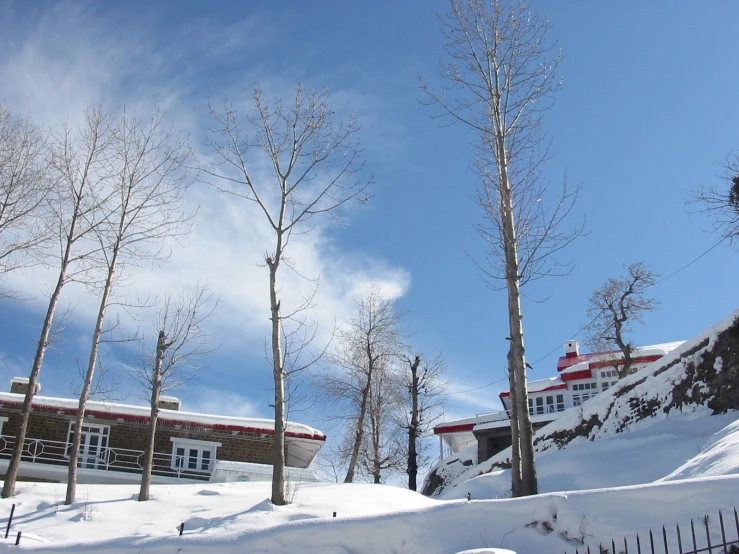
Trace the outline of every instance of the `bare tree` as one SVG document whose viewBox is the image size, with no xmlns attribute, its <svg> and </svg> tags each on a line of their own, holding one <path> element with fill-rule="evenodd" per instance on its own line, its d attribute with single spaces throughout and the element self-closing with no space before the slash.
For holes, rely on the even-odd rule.
<svg viewBox="0 0 739 554">
<path fill-rule="evenodd" d="M 697 204 L 699 212 L 706 213 L 714 218 L 713 231 L 717 232 L 730 244 L 734 245 L 739 238 L 739 154 L 730 154 L 723 165 L 725 172 L 724 178 L 729 186 L 721 187 L 701 185 L 697 190 L 692 192 L 692 203 Z"/>
<path fill-rule="evenodd" d="M 553 257 L 582 233 L 582 225 L 568 231 L 563 226 L 570 214 L 578 192 L 569 189 L 565 178 L 558 193 L 548 192 L 541 168 L 549 156 L 542 126 L 543 116 L 552 102 L 552 95 L 560 86 L 554 75 L 560 56 L 557 46 L 547 40 L 550 22 L 531 13 L 523 3 L 497 0 L 451 0 L 451 13 L 440 16 L 447 58 L 440 61 L 440 76 L 449 86 L 440 94 L 424 83 L 420 85 L 431 103 L 439 107 L 440 117 L 467 125 L 477 136 L 475 168 L 480 178 L 477 199 L 484 211 L 485 223 L 477 228 L 489 246 L 489 269 L 480 266 L 488 283 L 500 282 L 508 294 L 509 347 L 508 360 L 512 405 L 512 486 L 514 496 L 537 494 L 537 482 L 533 448 L 533 432 L 529 416 L 521 300 L 521 285 L 545 276 L 568 274 L 570 264 L 559 265 Z"/>
<path fill-rule="evenodd" d="M 417 478 L 419 467 L 425 465 L 424 447 L 421 442 L 443 415 L 443 402 L 446 385 L 443 378 L 446 367 L 442 355 L 426 360 L 422 354 L 417 354 L 412 357 L 403 357 L 403 369 L 399 373 L 398 391 L 403 396 L 402 407 L 397 417 L 397 425 L 407 433 L 406 470 L 408 477 L 408 489 L 417 491 Z"/>
<path fill-rule="evenodd" d="M 610 278 L 602 286 L 591 294 L 587 307 L 587 314 L 591 321 L 587 329 L 587 342 L 593 351 L 605 351 L 617 346 L 623 355 L 623 364 L 618 370 L 618 377 L 622 378 L 630 373 L 633 363 L 634 345 L 624 336 L 631 331 L 634 322 L 644 323 L 643 319 L 644 313 L 656 310 L 658 303 L 655 299 L 647 296 L 647 292 L 655 283 L 658 276 L 645 265 L 641 261 L 625 266 L 626 276 L 619 278 Z"/>
<path fill-rule="evenodd" d="M 50 238 L 44 223 L 51 183 L 51 177 L 49 173 L 47 133 L 39 127 L 28 117 L 14 117 L 5 103 L 0 103 L 0 277 L 15 269 L 25 266 L 38 256 L 29 256 Z M 12 294 L 0 289 L 0 298 Z"/>
<path fill-rule="evenodd" d="M 215 311 L 218 302 L 209 291 L 207 284 L 199 282 L 191 292 L 168 293 L 164 298 L 155 325 L 157 339 L 154 353 L 142 351 L 138 362 L 132 366 L 131 374 L 150 395 L 150 417 L 147 432 L 147 440 L 143 458 L 143 465 L 139 501 L 149 500 L 154 449 L 160 399 L 163 393 L 174 390 L 192 378 L 200 368 L 199 362 L 205 356 L 214 351 L 213 336 L 206 331 L 205 326 Z"/>
<path fill-rule="evenodd" d="M 111 301 L 114 286 L 126 264 L 139 264 L 145 261 L 161 262 L 167 260 L 167 253 L 161 247 L 165 239 L 180 236 L 190 230 L 189 223 L 193 215 L 184 210 L 184 199 L 189 183 L 186 163 L 189 155 L 186 138 L 164 122 L 160 111 L 154 111 L 146 121 L 124 112 L 116 123 L 112 137 L 112 152 L 106 180 L 106 188 L 110 193 L 110 200 L 106 205 L 105 225 L 95 228 L 104 278 L 100 291 L 100 302 L 93 334 L 89 360 L 76 415 L 69 467 L 65 505 L 75 502 L 77 469 L 82 426 L 97 363 L 99 345 L 101 340 L 106 313 Z"/>
<path fill-rule="evenodd" d="M 248 131 L 244 131 L 233 107 L 226 104 L 221 112 L 210 106 L 214 124 L 209 142 L 214 163 L 201 169 L 211 178 L 210 183 L 220 192 L 255 204 L 264 221 L 268 224 L 274 241 L 264 257 L 269 273 L 269 287 L 271 330 L 271 361 L 274 385 L 274 406 L 275 418 L 273 475 L 271 500 L 274 505 L 286 504 L 284 477 L 285 457 L 284 441 L 285 435 L 285 372 L 281 329 L 285 320 L 279 293 L 279 269 L 284 264 L 300 273 L 285 254 L 295 233 L 310 232 L 317 216 L 334 216 L 342 206 L 355 200 L 366 200 L 364 193 L 370 181 L 358 178 L 363 166 L 355 137 L 357 127 L 353 119 L 336 124 L 330 107 L 328 91 L 305 90 L 298 85 L 294 98 L 285 104 L 279 98 L 270 103 L 265 98 L 257 85 L 253 92 L 253 109 L 246 117 Z M 264 160 L 271 170 L 262 172 L 258 166 Z"/>
<path fill-rule="evenodd" d="M 37 345 L 14 445 L 1 496 L 6 499 L 13 494 L 20 464 L 31 409 L 45 353 L 52 339 L 52 332 L 56 310 L 64 286 L 71 282 L 87 282 L 90 256 L 94 253 L 94 247 L 89 247 L 86 240 L 102 221 L 103 215 L 100 209 L 106 198 L 101 198 L 101 175 L 106 174 L 111 138 L 111 122 L 109 114 L 100 106 L 87 108 L 84 115 L 84 121 L 75 133 L 67 123 L 59 136 L 55 136 L 51 148 L 51 170 L 55 185 L 49 200 L 48 226 L 56 241 L 56 246 L 48 251 L 49 260 L 54 259 L 58 269 L 57 279 L 50 293 L 50 298 Z"/>
<path fill-rule="evenodd" d="M 348 466 L 344 482 L 354 482 L 362 449 L 365 445 L 372 390 L 378 374 L 392 364 L 402 349 L 403 332 L 401 326 L 402 314 L 395 309 L 394 300 L 384 295 L 377 284 L 372 284 L 356 298 L 356 313 L 341 325 L 335 335 L 333 349 L 327 356 L 330 366 L 327 371 L 316 378 L 316 389 L 333 409 L 331 418 L 347 420 L 348 436 L 340 451 Z"/>
<path fill-rule="evenodd" d="M 385 359 L 378 364 L 369 389 L 367 408 L 367 425 L 368 429 L 362 448 L 360 462 L 374 484 L 383 483 L 383 477 L 389 471 L 397 471 L 402 468 L 404 460 L 404 450 L 402 444 L 402 429 L 397 425 L 396 414 L 402 402 L 402 398 L 397 385 L 399 381 L 395 373 L 395 367 L 396 357 Z"/>
</svg>

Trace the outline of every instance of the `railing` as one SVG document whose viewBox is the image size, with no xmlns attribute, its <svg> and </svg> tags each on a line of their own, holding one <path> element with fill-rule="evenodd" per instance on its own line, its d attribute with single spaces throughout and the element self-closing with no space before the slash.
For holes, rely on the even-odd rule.
<svg viewBox="0 0 739 554">
<path fill-rule="evenodd" d="M 77 467 L 81 468 L 132 473 L 142 473 L 144 451 L 114 447 L 96 447 L 85 452 L 81 452 Z M 58 465 L 68 465 L 71 443 L 33 438 L 25 439 L 21 460 L 25 462 Z M 211 473 L 193 471 L 186 468 L 172 468 L 172 453 L 155 453 L 153 457 L 152 475 L 200 480 L 209 480 Z M 0 436 L 0 459 L 7 459 L 11 457 L 15 442 L 15 438 L 11 436 Z M 211 470 L 214 466 L 215 459 L 211 463 Z"/>
<path fill-rule="evenodd" d="M 635 539 L 628 540 L 626 536 L 620 541 L 612 540 L 604 545 L 599 543 L 597 550 L 593 550 L 592 554 L 672 554 L 739 554 L 739 517 L 734 507 L 733 514 L 729 515 L 728 522 L 724 522 L 724 514 L 719 509 L 717 522 L 716 518 L 707 516 L 690 520 L 690 530 L 681 531 L 679 525 L 675 525 L 675 532 L 669 531 L 663 526 L 660 532 L 654 533 L 650 529 L 648 536 L 641 537 L 637 534 Z M 574 554 L 591 554 L 590 545 L 581 551 L 576 549 Z"/>
<path fill-rule="evenodd" d="M 533 408 L 529 407 L 529 413 L 531 417 L 542 415 L 550 415 L 562 413 L 568 409 L 577 406 L 570 402 L 568 403 L 561 403 L 539 407 L 535 406 Z M 477 425 L 502 421 L 510 421 L 510 413 L 509 409 L 504 411 L 492 412 L 488 413 L 478 414 L 475 416 Z M 541 407 L 541 411 L 537 410 Z"/>
</svg>

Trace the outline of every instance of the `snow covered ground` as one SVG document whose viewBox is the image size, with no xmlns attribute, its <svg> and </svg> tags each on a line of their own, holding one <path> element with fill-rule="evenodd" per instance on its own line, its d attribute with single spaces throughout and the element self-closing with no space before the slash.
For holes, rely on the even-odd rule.
<svg viewBox="0 0 739 554">
<path fill-rule="evenodd" d="M 519 554 L 573 552 L 582 540 L 588 545 L 678 523 L 687 524 L 689 519 L 736 506 L 739 494 L 739 412 L 715 416 L 697 412 L 658 421 L 635 431 L 542 454 L 538 461 L 542 491 L 552 491 L 529 499 L 495 499 L 506 485 L 504 472 L 482 475 L 453 490 L 441 499 L 428 498 L 397 487 L 363 484 L 304 484 L 297 487 L 291 505 L 274 508 L 268 501 L 270 483 L 237 483 L 152 486 L 153 500 L 142 504 L 136 501 L 137 487 L 125 485 L 81 485 L 77 505 L 63 506 L 64 485 L 42 483 L 20 483 L 15 498 L 0 501 L 0 525 L 5 526 L 12 502 L 17 505 L 10 537 L 0 544 L 0 551 L 18 551 L 13 545 L 17 531 L 22 531 L 21 548 L 41 552 L 179 553 L 320 553 L 324 554 L 403 553 L 447 554 L 487 547 L 507 548 Z M 179 524 L 185 524 L 183 537 L 178 534 Z"/>
<path fill-rule="evenodd" d="M 574 553 L 575 549 L 630 537 L 677 524 L 689 529 L 689 520 L 725 510 L 728 516 L 739 501 L 739 413 L 736 409 L 714 416 L 711 408 L 735 394 L 737 359 L 735 314 L 687 344 L 688 354 L 675 353 L 659 367 L 647 368 L 621 381 L 619 385 L 583 404 L 581 413 L 566 414 L 546 428 L 536 459 L 541 495 L 509 500 L 507 471 L 483 472 L 491 466 L 457 463 L 458 476 L 437 499 L 385 485 L 306 483 L 293 488 L 289 506 L 275 507 L 269 503 L 269 482 L 180 485 L 152 485 L 152 501 L 137 503 L 137 485 L 80 485 L 76 505 L 63 506 L 64 485 L 45 483 L 19 483 L 14 498 L 0 501 L 0 525 L 5 526 L 13 503 L 17 506 L 9 539 L 0 539 L 0 551 L 19 551 L 14 545 L 16 533 L 22 531 L 20 549 L 41 553 L 86 552 L 156 554 L 195 553 L 422 554 L 489 553 L 500 547 L 521 554 Z M 570 435 L 564 449 L 556 447 L 560 431 L 597 419 L 601 423 L 583 435 Z M 723 359 L 711 348 L 722 343 Z M 727 540 L 739 539 L 730 525 Z M 721 387 L 732 389 L 722 399 Z M 178 527 L 184 522 L 184 534 L 179 536 Z"/>
</svg>

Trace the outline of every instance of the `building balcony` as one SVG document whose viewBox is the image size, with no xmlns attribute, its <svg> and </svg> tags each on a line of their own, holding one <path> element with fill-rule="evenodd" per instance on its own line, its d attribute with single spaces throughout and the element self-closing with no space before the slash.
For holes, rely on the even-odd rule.
<svg viewBox="0 0 739 554">
<path fill-rule="evenodd" d="M 167 453 L 155 452 L 153 458 L 152 483 L 177 483 L 255 481 L 269 481 L 272 476 L 272 465 L 219 460 L 214 458 L 210 460 Z M 144 451 L 113 447 L 99 447 L 87 445 L 81 449 L 78 465 L 78 484 L 139 483 L 143 469 Z M 24 443 L 19 474 L 22 479 L 66 482 L 71 444 L 67 442 L 33 438 L 27 438 Z M 14 436 L 2 435 L 0 439 L 0 472 L 6 473 L 15 443 Z M 293 481 L 310 482 L 317 481 L 314 471 L 296 468 L 286 468 L 286 478 Z"/>
</svg>

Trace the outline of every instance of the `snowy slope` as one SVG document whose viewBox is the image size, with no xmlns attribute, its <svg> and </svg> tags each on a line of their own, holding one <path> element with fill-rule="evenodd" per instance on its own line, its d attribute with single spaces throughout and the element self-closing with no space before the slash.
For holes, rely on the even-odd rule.
<svg viewBox="0 0 739 554">
<path fill-rule="evenodd" d="M 621 380 L 614 386 L 576 408 L 563 413 L 557 420 L 536 432 L 535 446 L 541 491 L 574 490 L 599 486 L 616 486 L 654 481 L 677 471 L 680 476 L 719 475 L 735 472 L 728 461 L 722 466 L 691 458 L 702 451 L 701 445 L 715 441 L 714 436 L 736 419 L 739 406 L 739 311 L 735 311 L 723 320 L 682 345 L 658 361 Z M 445 487 L 435 491 L 443 497 L 461 497 L 469 491 L 451 491 L 478 475 L 494 472 L 494 479 L 489 479 L 485 486 L 490 488 L 490 496 L 508 496 L 507 472 L 497 469 L 505 466 L 510 456 L 510 448 L 480 464 L 468 467 L 451 478 L 447 471 Z M 736 451 L 737 444 L 733 430 L 727 429 L 725 440 L 713 450 L 722 459 L 719 450 Z M 610 457 L 622 462 L 606 475 L 599 476 L 599 465 Z M 650 456 L 647 441 L 660 441 L 663 457 Z M 568 476 L 564 481 L 556 478 L 560 465 Z M 567 464 L 577 464 L 578 471 L 573 473 Z M 640 437 L 647 437 L 642 448 L 638 441 Z M 583 444 L 593 444 L 592 448 L 582 449 Z M 711 416 L 729 411 L 724 417 Z M 548 458 L 555 451 L 561 455 Z M 633 470 L 635 463 L 642 469 Z"/>
<path fill-rule="evenodd" d="M 664 524 L 687 524 L 690 517 L 697 517 L 734 506 L 739 485 L 739 475 L 570 493 L 551 493 L 523 499 L 437 501 L 392 486 L 311 484 L 299 490 L 292 505 L 275 508 L 266 499 L 268 484 L 253 483 L 190 485 L 159 485 L 152 488 L 155 499 L 143 504 L 135 500 L 136 487 L 94 485 L 86 489 L 87 500 L 69 508 L 59 504 L 58 484 L 26 484 L 13 500 L 17 505 L 10 539 L 0 542 L 0 551 L 19 552 L 12 544 L 16 531 L 22 530 L 21 549 L 39 553 L 84 552 L 163 554 L 192 554 L 210 551 L 222 554 L 375 554 L 450 554 L 474 548 L 501 547 L 523 554 L 574 552 L 582 543 L 589 544 L 644 532 Z M 11 499 L 0 501 L 0 513 L 9 513 Z M 184 536 L 178 536 L 177 526 L 185 521 Z"/>
</svg>

